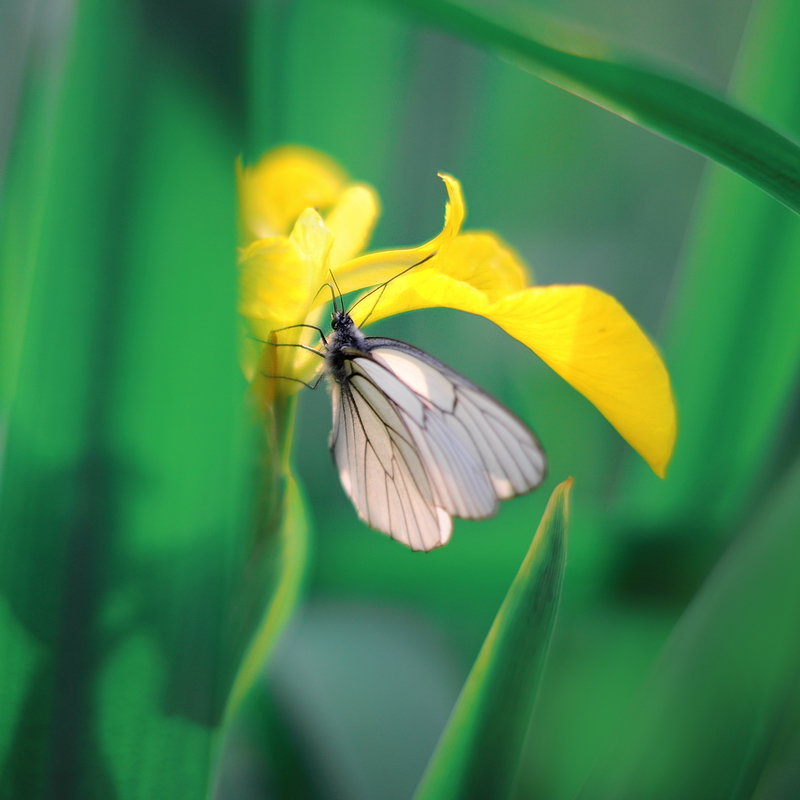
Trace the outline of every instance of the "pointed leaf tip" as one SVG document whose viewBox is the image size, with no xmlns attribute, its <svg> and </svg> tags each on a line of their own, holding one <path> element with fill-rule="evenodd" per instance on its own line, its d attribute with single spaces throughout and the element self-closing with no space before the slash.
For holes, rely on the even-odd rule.
<svg viewBox="0 0 800 800">
<path fill-rule="evenodd" d="M 458 800 L 509 796 L 534 709 L 559 602 L 566 559 L 566 541 L 572 478 L 568 478 L 553 491 L 530 547 L 486 638 L 416 795 L 416 800 Z"/>
</svg>

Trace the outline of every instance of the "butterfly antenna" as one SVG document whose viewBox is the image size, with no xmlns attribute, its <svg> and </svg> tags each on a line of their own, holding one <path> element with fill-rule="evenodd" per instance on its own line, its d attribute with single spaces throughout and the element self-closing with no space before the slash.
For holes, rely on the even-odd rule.
<svg viewBox="0 0 800 800">
<path fill-rule="evenodd" d="M 384 286 L 379 287 L 380 291 L 370 311 L 364 319 L 359 323 L 359 327 L 364 327 L 367 323 L 370 318 L 375 311 L 381 299 L 386 288 L 386 284 L 382 285 Z"/>
<path fill-rule="evenodd" d="M 329 269 L 330 274 L 337 292 L 338 292 L 340 309 L 338 309 L 344 311 L 343 298 L 342 293 L 337 281 L 333 272 Z M 336 304 L 335 299 L 333 296 L 333 290 L 332 292 L 332 299 L 334 310 L 336 312 Z"/>
<path fill-rule="evenodd" d="M 404 275 L 413 269 L 427 262 L 437 254 L 436 250 L 419 261 L 411 265 L 381 284 L 375 287 L 357 300 L 350 308 L 347 313 L 351 315 L 356 306 L 376 292 L 380 293 L 371 311 L 360 324 L 360 326 L 365 325 L 367 321 L 373 314 L 386 288 L 391 282 Z"/>
<path fill-rule="evenodd" d="M 316 300 L 316 299 L 323 288 L 327 287 L 331 294 L 332 303 L 334 307 L 334 310 L 336 310 L 336 298 L 333 286 L 328 281 L 320 286 L 315 294 L 313 299 Z"/>
</svg>

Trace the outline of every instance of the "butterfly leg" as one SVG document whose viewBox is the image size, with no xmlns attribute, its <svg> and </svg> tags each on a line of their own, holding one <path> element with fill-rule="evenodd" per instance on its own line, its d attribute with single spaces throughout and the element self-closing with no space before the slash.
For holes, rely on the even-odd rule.
<svg viewBox="0 0 800 800">
<path fill-rule="evenodd" d="M 301 383 L 308 388 L 312 390 L 316 390 L 323 376 L 322 373 L 313 384 L 307 382 L 299 378 L 289 376 L 277 375 L 273 375 L 261 372 L 262 377 L 270 379 L 278 379 L 289 380 Z"/>
<path fill-rule="evenodd" d="M 298 347 L 324 358 L 326 354 L 308 345 L 300 343 L 283 343 L 261 340 L 254 337 L 248 337 L 255 341 L 275 347 Z M 266 378 L 290 380 L 301 383 L 305 386 L 313 390 L 317 388 L 323 375 L 323 372 L 312 385 L 302 379 L 290 376 L 269 374 L 262 372 L 261 375 Z M 292 328 L 298 326 L 288 326 Z"/>
<path fill-rule="evenodd" d="M 315 354 L 323 358 L 327 355 L 323 352 L 322 352 L 311 346 L 299 343 L 285 343 L 267 342 L 265 343 L 275 347 L 298 347 L 307 351 Z"/>
<path fill-rule="evenodd" d="M 275 333 L 295 328 L 302 327 L 313 329 L 318 333 L 324 345 L 327 345 L 327 340 L 322 329 L 317 326 L 305 323 L 295 324 L 272 330 L 271 333 Z M 264 340 L 256 340 L 260 342 Z"/>
<path fill-rule="evenodd" d="M 326 354 L 308 345 L 300 343 L 284 343 L 262 340 L 251 336 L 250 339 L 257 342 L 275 347 L 297 347 L 304 349 L 321 357 L 324 358 Z"/>
</svg>

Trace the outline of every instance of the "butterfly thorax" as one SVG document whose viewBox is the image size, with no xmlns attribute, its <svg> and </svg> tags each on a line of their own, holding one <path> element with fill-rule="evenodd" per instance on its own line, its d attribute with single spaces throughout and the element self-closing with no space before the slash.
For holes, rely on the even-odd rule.
<svg viewBox="0 0 800 800">
<path fill-rule="evenodd" d="M 331 322 L 332 332 L 328 337 L 327 344 L 326 365 L 329 373 L 338 383 L 344 381 L 347 373 L 345 364 L 352 355 L 352 351 L 366 352 L 367 348 L 365 337 L 346 311 L 337 311 L 333 313 Z"/>
</svg>

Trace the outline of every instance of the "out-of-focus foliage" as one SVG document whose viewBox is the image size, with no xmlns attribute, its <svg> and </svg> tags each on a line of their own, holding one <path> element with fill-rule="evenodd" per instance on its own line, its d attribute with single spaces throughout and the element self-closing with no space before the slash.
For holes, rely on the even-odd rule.
<svg viewBox="0 0 800 800">
<path fill-rule="evenodd" d="M 800 609 L 790 580 L 796 537 L 798 322 L 798 219 L 761 188 L 791 204 L 796 194 L 800 9 L 793 0 L 661 1 L 635 6 L 621 0 L 473 4 L 306 0 L 229 3 L 92 0 L 47 4 L 9 0 L 0 13 L 0 420 L 0 797 L 203 797 L 282 797 L 407 798 L 414 792 L 556 483 L 576 477 L 564 591 L 533 718 L 513 791 L 522 797 L 675 796 L 791 797 L 800 793 L 796 646 Z M 409 553 L 360 524 L 338 485 L 325 445 L 330 413 L 324 392 L 304 393 L 298 405 L 293 454 L 305 496 L 285 490 L 287 462 L 266 426 L 254 431 L 238 366 L 235 308 L 236 212 L 234 164 L 285 141 L 315 146 L 379 189 L 386 206 L 373 246 L 417 245 L 435 234 L 441 218 L 437 170 L 458 174 L 470 199 L 469 226 L 496 230 L 533 266 L 539 284 L 586 282 L 617 296 L 661 346 L 675 385 L 681 431 L 666 481 L 655 479 L 584 400 L 488 322 L 450 311 L 424 310 L 382 323 L 382 332 L 422 347 L 484 385 L 534 426 L 548 451 L 551 479 L 538 493 L 505 504 L 495 520 L 459 523 L 450 546 L 427 556 Z M 672 80 L 670 97 L 645 90 L 620 98 L 602 78 L 633 79 L 617 54 L 634 50 Z M 273 656 L 268 676 L 244 695 L 294 605 L 306 558 L 306 516 L 314 538 L 305 601 Z M 560 89 L 568 79 L 574 92 L 609 105 L 758 182 L 763 187 Z M 494 23 L 514 17 L 513 40 L 540 55 L 521 70 Z M 233 685 L 241 705 L 219 755 Z M 760 123 L 693 92 L 704 85 Z M 554 10 L 573 22 L 553 25 L 542 16 Z M 556 75 L 543 44 L 560 54 Z M 598 62 L 577 58 L 590 46 Z"/>
<path fill-rule="evenodd" d="M 800 462 L 796 463 L 781 484 L 766 492 L 762 511 L 747 527 L 747 531 L 722 558 L 677 625 L 651 677 L 641 688 L 639 701 L 618 740 L 607 748 L 610 756 L 598 763 L 597 773 L 583 790 L 584 798 L 751 797 L 763 792 L 769 797 L 786 779 L 786 770 L 796 769 L 800 659 L 800 645 L 795 634 L 800 597 L 800 584 L 792 578 L 800 553 L 797 521 L 800 516 Z"/>
</svg>

